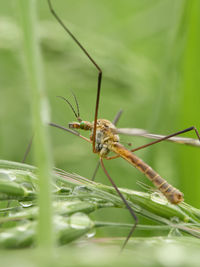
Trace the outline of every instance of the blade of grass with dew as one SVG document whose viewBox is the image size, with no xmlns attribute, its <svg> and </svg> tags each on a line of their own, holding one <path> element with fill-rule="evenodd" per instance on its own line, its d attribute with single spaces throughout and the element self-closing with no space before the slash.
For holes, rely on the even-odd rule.
<svg viewBox="0 0 200 267">
<path fill-rule="evenodd" d="M 112 187 L 93 182 L 83 177 L 71 174 L 61 170 L 55 170 L 53 174 L 54 181 L 53 185 L 54 199 L 53 205 L 57 215 L 62 216 L 68 216 L 80 212 L 88 214 L 98 209 L 111 207 L 124 208 L 124 205 L 117 195 Z M 120 189 L 136 213 L 148 218 L 155 222 L 169 226 L 172 229 L 178 229 L 191 235 L 198 237 L 200 237 L 200 211 L 185 203 L 178 206 L 167 203 L 169 202 L 158 195 L 125 189 Z M 32 202 L 34 201 L 34 193 L 38 193 L 34 186 L 37 186 L 37 176 L 35 168 L 27 165 L 24 166 L 24 171 L 21 162 L 20 164 L 10 162 L 0 160 L 0 167 L 3 166 L 0 170 L 0 174 L 3 174 L 7 173 L 8 178 L 3 179 L 6 187 L 6 180 L 8 183 L 6 190 L 8 198 L 18 200 L 25 207 L 27 206 L 27 196 L 23 194 L 24 186 L 28 193 L 33 199 L 29 199 L 28 205 L 33 207 L 36 203 Z M 4 222 L 9 221 L 22 220 L 35 220 L 37 216 L 37 207 L 25 208 L 11 214 L 10 218 L 4 219 Z M 20 188 L 21 187 L 22 193 L 20 200 L 13 189 L 16 185 Z M 11 185 L 11 179 L 13 182 L 13 188 Z M 33 180 L 31 184 L 31 179 Z"/>
</svg>

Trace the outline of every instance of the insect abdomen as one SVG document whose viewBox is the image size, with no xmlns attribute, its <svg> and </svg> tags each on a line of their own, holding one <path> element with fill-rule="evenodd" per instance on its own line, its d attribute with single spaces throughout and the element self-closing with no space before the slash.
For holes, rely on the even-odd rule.
<svg viewBox="0 0 200 267">
<path fill-rule="evenodd" d="M 135 167 L 139 170 L 144 173 L 147 178 L 152 181 L 152 182 L 165 196 L 172 204 L 177 204 L 181 203 L 184 199 L 183 198 L 183 193 L 182 193 L 177 189 L 171 185 L 156 172 L 148 165 L 144 162 L 138 157 L 132 153 L 119 143 L 115 143 L 112 147 L 112 150 L 126 160 Z"/>
</svg>

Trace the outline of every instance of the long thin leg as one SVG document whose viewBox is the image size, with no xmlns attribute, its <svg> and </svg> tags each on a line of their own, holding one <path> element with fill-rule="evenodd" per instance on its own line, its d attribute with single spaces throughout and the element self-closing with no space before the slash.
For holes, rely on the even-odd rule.
<svg viewBox="0 0 200 267">
<path fill-rule="evenodd" d="M 86 141 L 90 143 L 92 142 L 91 140 L 83 136 L 78 132 L 72 130 L 59 125 L 54 123 L 49 123 L 49 127 L 50 126 L 61 129 L 62 130 L 66 131 L 77 136 L 78 136 Z M 32 144 L 34 136 L 35 135 L 33 135 L 30 140 L 26 149 L 22 162 L 23 163 L 25 162 L 30 151 Z"/>
<path fill-rule="evenodd" d="M 94 181 L 97 173 L 99 169 L 100 165 L 100 160 L 98 160 L 98 161 L 95 168 L 93 175 L 92 174 L 92 179 L 90 180 Z"/>
<path fill-rule="evenodd" d="M 30 140 L 26 149 L 22 162 L 23 164 L 25 162 L 30 151 L 32 144 L 34 136 L 35 135 L 33 135 Z"/>
<path fill-rule="evenodd" d="M 112 123 L 115 125 L 117 124 L 120 118 L 123 111 L 124 110 L 119 110 L 115 117 L 116 118 L 114 118 Z M 94 181 L 98 170 L 100 165 L 100 160 L 98 160 L 96 167 L 92 176 L 92 179 L 90 180 Z"/>
<path fill-rule="evenodd" d="M 81 135 L 80 134 L 80 133 L 64 127 L 54 123 L 49 123 L 49 125 L 55 127 L 55 128 L 59 128 L 60 129 L 68 132 L 80 137 L 81 138 L 90 143 L 93 142 L 91 140 Z"/>
<path fill-rule="evenodd" d="M 93 152 L 96 153 L 95 145 L 96 139 L 96 129 L 98 113 L 99 104 L 101 87 L 102 74 L 102 70 L 101 69 L 95 61 L 90 55 L 87 51 L 78 40 L 71 32 L 66 26 L 62 20 L 59 17 L 53 8 L 50 0 L 48 0 L 48 2 L 49 8 L 52 14 L 63 28 L 70 36 L 80 48 L 89 59 L 96 68 L 98 71 L 98 77 L 97 90 L 96 103 L 94 120 L 93 139 Z"/>
<path fill-rule="evenodd" d="M 152 145 L 168 139 L 175 136 L 188 132 L 192 130 L 194 130 L 200 142 L 200 135 L 197 129 L 195 129 L 197 128 L 193 126 L 188 128 L 187 128 L 181 131 L 179 131 L 175 133 L 169 135 L 155 141 L 151 142 L 147 144 L 131 150 L 131 152 L 135 152 L 136 151 Z"/>
<path fill-rule="evenodd" d="M 138 219 L 132 208 L 130 206 L 127 201 L 124 197 L 122 193 L 121 193 L 116 185 L 110 176 L 105 168 L 103 161 L 102 157 L 101 159 L 100 157 L 100 161 L 102 168 L 104 171 L 109 180 L 116 191 L 117 193 L 120 197 L 124 203 L 126 207 L 129 211 L 134 220 L 134 223 L 132 228 L 131 229 L 131 230 L 128 235 L 122 247 L 122 251 L 123 250 L 127 243 L 129 239 L 133 233 L 138 223 Z"/>
<path fill-rule="evenodd" d="M 118 111 L 112 122 L 115 126 L 116 126 L 123 112 L 122 108 L 121 110 Z"/>
<path fill-rule="evenodd" d="M 117 134 L 121 134 L 131 136 L 139 136 L 144 137 L 150 139 L 158 140 L 166 136 L 166 135 L 151 133 L 143 129 L 133 128 L 117 128 L 116 133 Z M 199 139 L 193 138 L 184 137 L 174 136 L 176 137 L 171 137 L 171 138 L 166 141 L 168 141 L 184 145 L 184 144 L 187 145 L 191 146 L 200 147 L 200 144 Z"/>
<path fill-rule="evenodd" d="M 175 136 L 188 132 L 192 130 L 194 130 L 197 136 L 199 141 L 200 141 L 200 135 L 197 129 L 195 129 L 197 128 L 193 126 L 188 128 L 187 128 L 181 131 L 179 131 L 175 133 L 171 134 L 157 140 L 144 145 L 138 147 L 131 150 L 129 151 L 134 152 L 147 147 L 160 142 L 168 139 Z M 109 157 L 105 158 L 108 160 L 115 159 L 121 156 L 118 155 L 117 156 Z"/>
</svg>

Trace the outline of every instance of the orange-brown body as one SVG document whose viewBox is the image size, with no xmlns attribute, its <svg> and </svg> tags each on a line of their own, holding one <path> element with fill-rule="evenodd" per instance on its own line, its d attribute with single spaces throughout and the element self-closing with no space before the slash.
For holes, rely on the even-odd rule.
<svg viewBox="0 0 200 267">
<path fill-rule="evenodd" d="M 172 204 L 177 204 L 181 203 L 184 199 L 183 198 L 183 194 L 177 189 L 171 185 L 147 164 L 134 154 L 123 146 L 123 145 L 119 143 L 119 137 L 116 133 L 116 129 L 114 125 L 110 121 L 103 119 L 97 119 L 95 147 L 96 152 L 103 158 L 109 159 L 114 158 L 107 156 L 110 151 L 112 151 L 127 161 L 136 168 L 144 174 L 162 193 Z M 82 125 L 78 126 L 79 123 L 74 123 L 74 127 L 70 128 L 80 128 L 86 130 L 91 130 L 92 132 L 90 138 L 91 141 L 93 141 L 93 124 L 85 121 Z"/>
<path fill-rule="evenodd" d="M 145 175 L 148 179 L 152 181 L 152 182 L 172 204 L 177 204 L 181 203 L 184 199 L 183 198 L 183 194 L 177 189 L 171 185 L 156 172 L 148 165 L 144 162 L 138 157 L 124 147 L 124 146 L 119 143 L 114 143 L 112 146 L 112 151 L 118 154 L 132 165 L 145 174 Z"/>
</svg>

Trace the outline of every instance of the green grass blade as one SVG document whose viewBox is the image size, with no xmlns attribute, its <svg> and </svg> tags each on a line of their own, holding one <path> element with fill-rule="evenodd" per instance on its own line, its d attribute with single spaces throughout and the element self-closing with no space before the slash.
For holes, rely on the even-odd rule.
<svg viewBox="0 0 200 267">
<path fill-rule="evenodd" d="M 113 187 L 93 182 L 80 176 L 70 174 L 60 170 L 55 170 L 53 175 L 54 179 L 53 185 L 55 198 L 53 204 L 56 214 L 60 216 L 68 216 L 80 212 L 87 214 L 91 213 L 99 209 L 112 207 L 121 208 L 125 208 L 123 203 L 116 193 Z M 200 210 L 197 209 L 185 203 L 177 205 L 170 204 L 165 198 L 157 193 L 150 193 L 131 190 L 121 188 L 120 190 L 128 201 L 130 205 L 136 213 L 153 221 L 161 225 L 167 225 L 171 229 L 180 229 L 181 231 L 200 238 Z M 5 193 L 5 188 L 6 186 L 7 199 L 19 200 L 25 208 L 9 215 L 7 219 L 3 218 L 2 222 L 19 220 L 21 221 L 26 218 L 28 220 L 36 220 L 38 216 L 38 212 L 35 206 L 34 195 L 37 191 L 37 175 L 35 172 L 35 168 L 26 166 L 23 168 L 28 168 L 28 171 L 22 170 L 22 164 L 19 164 L 19 169 L 17 169 L 17 163 L 15 163 L 11 169 L 12 163 L 7 161 L 0 161 L 0 167 L 3 166 L 0 170 L 0 175 L 7 173 L 8 179 L 3 181 L 4 183 L 4 187 L 0 188 L 0 193 Z M 24 186 L 29 196 L 21 194 L 20 201 L 14 190 L 17 185 L 17 189 L 24 191 Z M 27 199 L 29 207 L 28 210 L 26 207 Z M 6 212 L 4 206 L 2 212 Z M 13 186 L 11 182 L 12 178 Z"/>
<path fill-rule="evenodd" d="M 52 163 L 48 137 L 46 126 L 49 120 L 47 100 L 45 95 L 44 88 L 43 71 L 41 55 L 38 36 L 38 28 L 36 12 L 36 0 L 19 0 L 21 24 L 23 35 L 24 49 L 27 71 L 29 82 L 30 95 L 32 112 L 33 128 L 35 131 L 34 149 L 36 166 L 38 166 L 39 182 L 39 190 L 38 201 L 40 210 L 39 214 L 38 233 L 38 242 L 39 246 L 49 248 L 47 247 L 52 247 L 53 243 L 52 218 L 51 197 L 50 175 L 50 172 Z"/>
<path fill-rule="evenodd" d="M 180 116 L 181 128 L 185 128 L 189 126 L 196 126 L 199 131 L 200 129 L 199 111 L 200 95 L 199 85 L 200 83 L 200 58 L 199 54 L 200 40 L 199 27 L 200 29 L 200 18 L 199 14 L 200 10 L 200 2 L 197 0 L 193 0 L 191 1 L 186 1 L 185 15 L 183 27 L 184 27 L 185 38 L 183 54 L 182 69 L 183 70 L 182 77 L 182 82 L 180 90 L 181 101 L 180 102 Z M 200 198 L 199 190 L 200 186 L 200 172 L 199 163 L 200 153 L 199 149 L 191 148 L 183 149 L 181 146 L 180 151 L 180 163 L 181 167 L 180 170 L 181 184 L 183 184 L 183 190 L 188 200 L 193 205 L 198 205 L 199 208 Z M 194 132 L 191 136 L 196 138 Z"/>
</svg>

